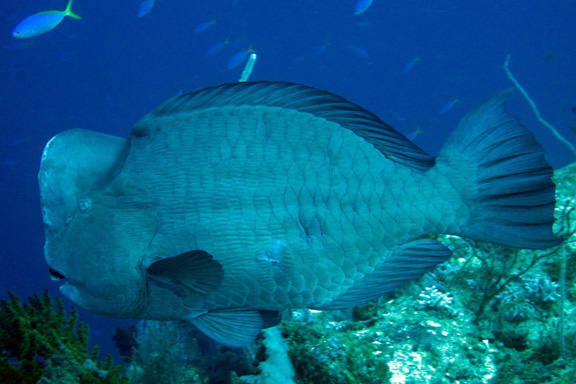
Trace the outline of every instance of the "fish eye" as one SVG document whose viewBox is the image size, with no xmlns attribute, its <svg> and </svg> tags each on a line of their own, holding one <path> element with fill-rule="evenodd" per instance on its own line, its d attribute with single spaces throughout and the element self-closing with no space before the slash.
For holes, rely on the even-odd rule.
<svg viewBox="0 0 576 384">
<path fill-rule="evenodd" d="M 86 198 L 83 198 L 78 201 L 78 208 L 80 212 L 85 213 L 89 211 L 91 207 L 91 202 L 90 200 Z"/>
</svg>

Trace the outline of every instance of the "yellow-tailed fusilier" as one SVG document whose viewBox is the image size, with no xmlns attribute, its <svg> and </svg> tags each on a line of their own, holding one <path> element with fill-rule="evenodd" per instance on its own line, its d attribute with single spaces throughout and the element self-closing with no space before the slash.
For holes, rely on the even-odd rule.
<svg viewBox="0 0 576 384">
<path fill-rule="evenodd" d="M 68 16 L 77 19 L 81 19 L 81 17 L 71 11 L 72 0 L 70 0 L 65 10 L 63 11 L 47 11 L 38 13 L 28 17 L 18 23 L 12 32 L 13 37 L 20 38 L 31 38 L 47 32 L 58 26 L 65 16 Z"/>
</svg>

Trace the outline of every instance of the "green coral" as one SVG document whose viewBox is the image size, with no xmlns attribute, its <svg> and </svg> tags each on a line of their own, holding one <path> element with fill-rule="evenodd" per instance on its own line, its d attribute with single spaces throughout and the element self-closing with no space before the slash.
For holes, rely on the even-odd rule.
<svg viewBox="0 0 576 384">
<path fill-rule="evenodd" d="M 323 312 L 316 321 L 305 323 L 293 320 L 285 320 L 280 326 L 284 338 L 289 347 L 288 352 L 293 365 L 298 383 L 308 383 L 314 382 L 331 384 L 378 383 L 385 383 L 390 377 L 390 371 L 386 361 L 382 358 L 385 354 L 384 350 L 389 349 L 379 341 L 379 336 L 374 331 L 372 322 L 333 321 L 331 313 Z"/>
<path fill-rule="evenodd" d="M 25 304 L 15 295 L 9 292 L 9 299 L 0 301 L 0 383 L 45 383 L 56 382 L 60 383 L 73 382 L 86 384 L 99 383 L 126 383 L 127 379 L 121 373 L 122 367 L 112 367 L 111 358 L 104 363 L 96 362 L 98 347 L 93 348 L 89 356 L 88 349 L 89 327 L 78 321 L 78 313 L 74 308 L 67 319 L 61 299 L 53 300 L 46 290 L 42 296 L 32 295 Z"/>
</svg>

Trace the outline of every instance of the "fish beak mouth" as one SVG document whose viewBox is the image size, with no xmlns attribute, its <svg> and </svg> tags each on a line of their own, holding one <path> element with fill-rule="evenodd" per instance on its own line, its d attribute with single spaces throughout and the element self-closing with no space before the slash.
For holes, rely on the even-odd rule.
<svg viewBox="0 0 576 384">
<path fill-rule="evenodd" d="M 49 272 L 50 274 L 51 280 L 56 281 L 60 281 L 66 279 L 66 276 L 56 270 L 52 268 L 49 268 Z"/>
<path fill-rule="evenodd" d="M 75 286 L 74 282 L 62 273 L 55 269 L 50 267 L 49 269 L 51 280 L 56 281 L 60 281 L 64 283 L 59 287 L 60 292 L 67 298 L 78 305 L 79 298 L 79 294 L 78 290 Z"/>
<path fill-rule="evenodd" d="M 83 307 L 83 306 L 79 297 L 79 293 L 77 288 L 68 281 L 59 288 L 61 293 L 67 298 L 74 303 Z"/>
</svg>

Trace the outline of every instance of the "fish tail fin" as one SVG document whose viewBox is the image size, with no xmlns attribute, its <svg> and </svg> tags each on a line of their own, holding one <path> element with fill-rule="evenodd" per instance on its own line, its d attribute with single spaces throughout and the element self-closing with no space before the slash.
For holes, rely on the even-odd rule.
<svg viewBox="0 0 576 384">
<path fill-rule="evenodd" d="M 69 0 L 69 2 L 64 12 L 65 14 L 66 15 L 75 19 L 81 19 L 81 17 L 73 12 L 72 11 L 71 9 L 72 5 L 72 0 Z"/>
<path fill-rule="evenodd" d="M 477 106 L 463 118 L 458 127 L 450 137 L 438 157 L 436 162 L 442 162 L 453 170 L 455 183 L 461 183 L 460 190 L 462 201 L 469 210 L 468 214 L 461 214 L 465 222 L 458 224 L 460 235 L 482 241 L 486 241 L 519 248 L 543 249 L 559 244 L 563 239 L 556 237 L 553 232 L 555 201 L 555 185 L 552 180 L 553 170 L 544 157 L 544 151 L 531 132 L 519 123 L 518 118 L 505 111 L 505 102 L 512 90 L 506 90 L 493 96 Z"/>
</svg>

